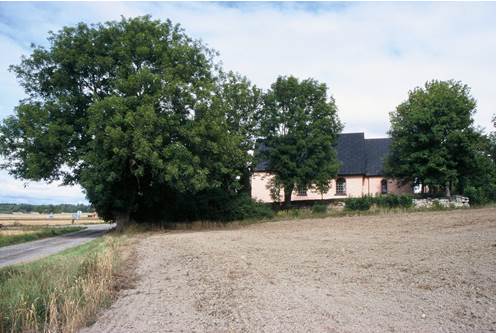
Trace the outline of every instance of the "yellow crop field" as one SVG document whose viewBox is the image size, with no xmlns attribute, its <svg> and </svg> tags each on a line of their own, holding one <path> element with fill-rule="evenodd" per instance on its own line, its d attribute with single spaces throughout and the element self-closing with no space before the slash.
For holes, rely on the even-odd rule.
<svg viewBox="0 0 497 333">
<path fill-rule="evenodd" d="M 12 214 L 0 214 L 0 225 L 34 225 L 38 226 L 45 225 L 60 225 L 83 224 L 88 224 L 105 223 L 102 219 L 89 213 L 83 213 L 79 220 L 73 218 L 72 213 L 68 213 L 54 214 L 51 217 L 47 214 L 43 214 L 33 213 L 29 214 L 17 213 Z"/>
</svg>

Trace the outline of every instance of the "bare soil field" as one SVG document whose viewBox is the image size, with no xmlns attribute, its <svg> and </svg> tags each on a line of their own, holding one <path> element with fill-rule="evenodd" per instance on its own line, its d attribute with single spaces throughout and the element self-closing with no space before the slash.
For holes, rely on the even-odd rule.
<svg viewBox="0 0 497 333">
<path fill-rule="evenodd" d="M 141 239 L 137 245 L 137 281 L 134 288 L 122 291 L 117 301 L 107 310 L 102 313 L 96 323 L 82 332 L 462 332 L 495 332 L 495 208 L 478 209 L 289 221 L 257 224 L 235 230 L 155 233 Z"/>
</svg>

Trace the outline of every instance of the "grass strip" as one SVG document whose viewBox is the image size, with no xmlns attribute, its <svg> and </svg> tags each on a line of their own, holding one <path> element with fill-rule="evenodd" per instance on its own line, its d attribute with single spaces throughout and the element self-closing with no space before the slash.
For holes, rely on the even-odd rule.
<svg viewBox="0 0 497 333">
<path fill-rule="evenodd" d="M 72 248 L 55 255 L 27 264 L 10 266 L 0 269 L 0 332 L 75 332 L 92 321 L 100 308 L 109 305 L 116 290 L 116 275 L 122 260 L 118 250 L 123 243 L 125 236 L 108 235 L 77 247 Z"/>
<path fill-rule="evenodd" d="M 58 236 L 60 235 L 78 231 L 84 229 L 84 227 L 76 226 L 72 226 L 70 227 L 54 227 L 42 228 L 38 230 L 34 231 L 29 231 L 25 233 L 21 234 L 13 235 L 0 235 L 0 247 L 17 244 L 30 241 L 37 240 L 50 237 Z"/>
<path fill-rule="evenodd" d="M 446 211 L 466 209 L 478 209 L 491 207 L 495 207 L 495 204 L 486 204 L 488 205 L 474 206 L 467 208 L 445 208 L 441 207 L 423 208 L 416 208 L 412 207 L 408 208 L 397 207 L 397 208 L 373 207 L 367 210 L 331 209 L 327 209 L 324 211 L 315 211 L 311 208 L 293 208 L 276 212 L 274 216 L 270 218 L 249 218 L 244 220 L 226 221 L 227 222 L 213 221 L 173 222 L 165 222 L 161 224 L 142 224 L 128 227 L 139 232 L 154 231 L 171 229 L 172 230 L 209 230 L 214 229 L 237 228 L 241 226 L 247 226 L 252 224 L 277 222 L 293 220 L 333 218 L 361 216 L 365 216 L 416 213 L 439 211 Z"/>
</svg>

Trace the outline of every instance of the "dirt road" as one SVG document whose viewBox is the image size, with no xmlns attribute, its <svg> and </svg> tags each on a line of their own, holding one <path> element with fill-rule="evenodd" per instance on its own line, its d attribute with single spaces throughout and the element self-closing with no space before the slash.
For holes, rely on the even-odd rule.
<svg viewBox="0 0 497 333">
<path fill-rule="evenodd" d="M 60 252 L 68 248 L 76 246 L 97 238 L 113 227 L 115 225 L 107 224 L 100 224 L 96 225 L 89 225 L 85 226 L 86 229 L 76 232 L 29 242 L 2 247 L 0 247 L 0 267 L 15 264 L 28 262 L 39 259 L 46 256 Z"/>
<path fill-rule="evenodd" d="M 135 289 L 123 291 L 115 304 L 101 315 L 96 324 L 83 332 L 476 332 L 495 331 L 495 209 L 490 209 L 454 211 L 264 223 L 237 230 L 165 233 L 155 234 L 141 241 L 138 246 L 138 282 Z"/>
</svg>

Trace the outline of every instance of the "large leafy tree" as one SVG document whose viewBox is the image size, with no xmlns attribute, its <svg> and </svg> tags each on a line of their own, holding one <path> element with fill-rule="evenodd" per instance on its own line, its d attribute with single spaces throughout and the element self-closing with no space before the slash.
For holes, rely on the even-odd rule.
<svg viewBox="0 0 497 333">
<path fill-rule="evenodd" d="M 473 126 L 473 115 L 476 109 L 476 101 L 470 94 L 470 88 L 462 83 L 454 81 L 440 81 L 434 80 L 426 83 L 422 88 L 418 87 L 409 92 L 408 99 L 397 107 L 390 115 L 391 121 L 390 134 L 392 138 L 391 154 L 387 160 L 386 167 L 388 173 L 392 176 L 413 184 L 427 186 L 433 192 L 445 190 L 446 195 L 450 195 L 452 189 L 458 188 L 462 193 L 465 180 L 475 176 L 475 170 L 482 155 L 477 147 L 481 138 L 480 131 Z"/>
<path fill-rule="evenodd" d="M 28 95 L 16 108 L 14 115 L 4 120 L 0 128 L 0 150 L 6 161 L 4 165 L 14 176 L 26 179 L 51 181 L 61 179 L 67 184 L 81 183 L 89 200 L 103 218 L 117 220 L 120 227 L 133 218 L 140 218 L 145 210 L 162 209 L 178 197 L 214 189 L 236 191 L 239 185 L 240 170 L 236 168 L 237 161 L 244 157 L 239 136 L 230 135 L 224 109 L 215 100 L 217 79 L 214 52 L 186 35 L 178 25 L 152 20 L 147 16 L 94 25 L 80 24 L 50 34 L 48 48 L 37 46 L 18 66 L 11 66 Z"/>
<path fill-rule="evenodd" d="M 459 177 L 457 185 L 457 191 L 469 197 L 471 202 L 477 204 L 483 204 L 489 202 L 495 202 L 495 192 L 496 188 L 495 183 L 496 178 L 495 139 L 495 115 L 493 119 L 494 128 L 486 135 L 482 129 L 477 129 L 477 139 L 473 147 L 474 159 L 474 163 Z"/>
<path fill-rule="evenodd" d="M 247 78 L 233 72 L 221 73 L 218 87 L 217 100 L 225 115 L 229 133 L 238 137 L 240 144 L 240 149 L 244 152 L 243 157 L 238 160 L 237 166 L 242 174 L 241 179 L 241 190 L 249 195 L 251 191 L 251 178 L 255 165 L 254 153 L 255 149 L 256 141 L 260 132 L 260 120 L 264 104 L 264 95 L 261 89 L 252 84 Z"/>
<path fill-rule="evenodd" d="M 309 189 L 316 188 L 322 192 L 326 191 L 330 182 L 336 175 L 339 167 L 335 147 L 338 135 L 341 131 L 342 127 L 337 115 L 337 109 L 333 98 L 327 96 L 327 85 L 310 79 L 300 81 L 293 76 L 278 78 L 266 95 L 263 116 L 261 120 L 261 134 L 264 140 L 264 148 L 260 149 L 261 157 L 267 160 L 274 176 L 272 188 L 277 198 L 281 187 L 284 191 L 285 206 L 290 205 L 292 192 L 298 187 Z"/>
</svg>

